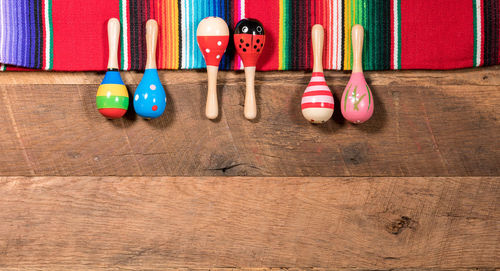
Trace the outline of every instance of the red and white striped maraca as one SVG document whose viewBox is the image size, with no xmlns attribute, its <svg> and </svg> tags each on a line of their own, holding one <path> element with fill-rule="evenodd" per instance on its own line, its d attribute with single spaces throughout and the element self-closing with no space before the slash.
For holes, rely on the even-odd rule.
<svg viewBox="0 0 500 271">
<path fill-rule="evenodd" d="M 312 77 L 302 97 L 301 106 L 303 116 L 312 123 L 324 123 L 330 119 L 334 110 L 334 101 L 332 93 L 326 83 L 323 72 L 322 59 L 323 53 L 324 33 L 324 29 L 321 25 L 317 24 L 312 27 L 312 40 L 314 61 Z"/>
</svg>

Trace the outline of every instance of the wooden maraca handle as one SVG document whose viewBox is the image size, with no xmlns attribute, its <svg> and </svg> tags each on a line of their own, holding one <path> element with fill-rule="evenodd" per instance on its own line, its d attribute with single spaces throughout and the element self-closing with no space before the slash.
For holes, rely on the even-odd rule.
<svg viewBox="0 0 500 271">
<path fill-rule="evenodd" d="M 147 56 L 146 64 L 145 68 L 148 69 L 155 69 L 157 68 L 156 61 L 156 52 L 157 42 L 158 30 L 158 26 L 157 22 L 153 19 L 151 19 L 147 21 L 146 26 L 146 34 Z"/>
<path fill-rule="evenodd" d="M 256 67 L 252 67 L 245 67 L 246 87 L 245 101 L 244 108 L 244 115 L 247 119 L 251 120 L 256 118 L 257 112 L 255 93 L 254 87 L 254 83 Z"/>
<path fill-rule="evenodd" d="M 119 68 L 118 61 L 118 48 L 120 32 L 120 24 L 119 20 L 115 18 L 111 18 L 108 22 L 107 28 L 108 32 L 109 55 L 107 68 L 110 69 L 117 69 Z"/>
<path fill-rule="evenodd" d="M 352 36 L 353 64 L 352 72 L 361 72 L 363 71 L 362 66 L 362 53 L 363 45 L 364 33 L 364 29 L 361 25 L 357 24 L 352 27 L 351 38 Z"/>
<path fill-rule="evenodd" d="M 209 65 L 207 66 L 208 82 L 208 88 L 206 106 L 206 111 L 205 113 L 207 118 L 212 119 L 216 119 L 218 116 L 218 109 L 217 86 L 217 80 L 218 66 L 213 66 Z"/>
<path fill-rule="evenodd" d="M 323 59 L 323 55 L 324 33 L 324 29 L 322 25 L 317 24 L 312 27 L 311 35 L 312 37 L 313 55 L 314 57 L 313 72 L 323 72 L 323 67 L 322 63 Z"/>
</svg>

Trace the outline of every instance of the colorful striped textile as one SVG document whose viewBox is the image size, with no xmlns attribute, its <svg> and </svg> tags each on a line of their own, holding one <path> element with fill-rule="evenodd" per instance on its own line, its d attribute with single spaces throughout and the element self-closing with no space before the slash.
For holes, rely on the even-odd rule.
<svg viewBox="0 0 500 271">
<path fill-rule="evenodd" d="M 120 64 L 122 70 L 143 70 L 146 62 L 145 23 L 149 18 L 157 19 L 159 26 L 158 69 L 195 69 L 205 67 L 205 63 L 196 41 L 196 29 L 199 22 L 206 16 L 218 16 L 223 18 L 232 29 L 241 18 L 255 18 L 263 23 L 266 34 L 266 44 L 257 66 L 258 70 L 303 70 L 312 68 L 312 56 L 310 30 L 313 24 L 320 23 L 325 29 L 324 69 L 349 70 L 352 64 L 350 30 L 353 24 L 361 24 L 365 27 L 364 70 L 404 69 L 449 69 L 499 64 L 500 0 L 447 0 L 433 1 L 409 0 L 143 0 L 0 0 L 0 64 L 0 70 L 15 69 L 8 65 L 36 69 L 71 71 L 82 70 L 105 70 L 107 61 L 107 44 L 106 21 L 112 17 L 120 18 L 122 26 L 121 33 Z M 229 46 L 220 64 L 221 69 L 242 69 L 242 61 L 235 53 L 233 42 Z"/>
</svg>

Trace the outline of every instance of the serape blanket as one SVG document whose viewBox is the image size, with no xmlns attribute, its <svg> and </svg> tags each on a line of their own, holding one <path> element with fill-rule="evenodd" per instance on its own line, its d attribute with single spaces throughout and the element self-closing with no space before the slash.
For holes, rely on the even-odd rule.
<svg viewBox="0 0 500 271">
<path fill-rule="evenodd" d="M 15 69 L 8 65 L 36 69 L 68 71 L 105 70 L 108 52 L 106 26 L 108 18 L 119 18 L 121 25 L 120 65 L 122 70 L 143 70 L 146 61 L 145 22 L 150 18 L 157 19 L 159 26 L 158 69 L 193 69 L 205 67 L 205 63 L 196 41 L 196 29 L 199 22 L 207 16 L 218 16 L 223 18 L 232 29 L 241 18 L 255 18 L 263 23 L 266 34 L 266 45 L 256 67 L 260 70 L 304 70 L 312 68 L 311 27 L 315 24 L 323 24 L 325 31 L 324 68 L 335 70 L 350 70 L 352 63 L 350 31 L 353 24 L 361 24 L 365 27 L 364 68 L 368 70 L 403 69 L 450 69 L 499 64 L 500 0 L 0 0 L 0 57 L 1 69 Z M 221 62 L 220 69 L 242 69 L 242 62 L 236 54 L 232 40 Z"/>
</svg>

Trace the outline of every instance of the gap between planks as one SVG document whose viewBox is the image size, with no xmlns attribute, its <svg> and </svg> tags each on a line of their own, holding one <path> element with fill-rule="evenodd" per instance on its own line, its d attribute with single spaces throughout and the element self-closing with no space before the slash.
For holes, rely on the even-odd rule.
<svg viewBox="0 0 500 271">
<path fill-rule="evenodd" d="M 492 86 L 500 86 L 500 65 L 487 67 L 452 70 L 409 70 L 387 71 L 364 71 L 369 85 L 385 85 L 396 84 L 412 86 L 449 85 L 462 84 Z M 71 85 L 75 84 L 86 85 L 97 85 L 101 83 L 105 72 L 53 72 L 38 71 L 34 72 L 0 72 L 0 85 L 40 85 L 44 84 L 63 85 Z M 205 70 L 159 70 L 160 78 L 164 84 L 206 84 L 207 76 Z M 266 71 L 257 73 L 256 84 L 276 85 L 284 81 L 308 83 L 311 75 L 311 71 Z M 241 71 L 219 71 L 218 85 L 238 85 L 243 83 L 245 74 Z M 325 76 L 329 85 L 342 86 L 346 85 L 350 75 L 350 71 L 325 71 Z M 134 71 L 122 71 L 121 74 L 125 84 L 130 85 L 137 85 L 142 77 L 143 73 Z"/>
</svg>

